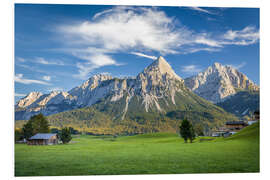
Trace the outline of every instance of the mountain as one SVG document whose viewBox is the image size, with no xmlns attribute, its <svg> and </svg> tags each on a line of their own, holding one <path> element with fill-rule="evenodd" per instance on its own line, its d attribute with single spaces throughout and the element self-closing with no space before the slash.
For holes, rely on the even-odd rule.
<svg viewBox="0 0 270 180">
<path fill-rule="evenodd" d="M 240 91 L 228 98 L 222 102 L 217 103 L 216 105 L 219 106 L 228 112 L 232 113 L 241 118 L 245 117 L 250 117 L 256 110 L 260 109 L 260 100 L 259 91 Z"/>
<path fill-rule="evenodd" d="M 76 99 L 72 97 L 69 93 L 65 92 L 61 92 L 53 91 L 48 94 L 43 94 L 39 92 L 32 92 L 30 93 L 25 97 L 18 101 L 18 102 L 15 106 L 15 120 L 25 120 L 36 114 L 43 113 L 41 114 L 48 115 L 53 114 L 64 111 L 69 110 L 76 108 L 75 101 Z"/>
<path fill-rule="evenodd" d="M 179 121 L 184 118 L 188 118 L 194 123 L 200 123 L 207 129 L 216 126 L 223 125 L 224 121 L 237 119 L 236 117 L 226 112 L 221 108 L 209 102 L 193 93 L 190 89 L 185 86 L 184 80 L 175 73 L 169 64 L 163 57 L 159 57 L 134 78 L 125 78 L 121 79 L 112 77 L 107 75 L 95 75 L 79 86 L 72 89 L 66 93 L 64 98 L 56 103 L 55 98 L 61 92 L 54 96 L 49 94 L 47 95 L 35 96 L 31 102 L 22 107 L 23 102 L 27 102 L 28 96 L 24 98 L 17 104 L 16 113 L 20 111 L 17 117 L 26 117 L 26 115 L 20 115 L 24 112 L 28 115 L 41 112 L 47 115 L 52 126 L 59 127 L 72 125 L 74 127 L 96 133 L 139 133 L 163 131 L 170 131 L 177 132 Z M 47 103 L 38 104 L 46 98 L 47 96 Z M 53 112 L 50 107 L 53 107 Z"/>
<path fill-rule="evenodd" d="M 198 95 L 203 98 L 214 103 L 222 102 L 227 98 L 235 94 L 239 91 L 243 90 L 247 90 L 258 91 L 259 87 L 255 83 L 248 79 L 248 77 L 231 66 L 224 66 L 219 63 L 214 63 L 212 66 L 208 67 L 205 71 L 200 73 L 195 76 L 191 77 L 185 79 L 185 85 Z"/>
</svg>

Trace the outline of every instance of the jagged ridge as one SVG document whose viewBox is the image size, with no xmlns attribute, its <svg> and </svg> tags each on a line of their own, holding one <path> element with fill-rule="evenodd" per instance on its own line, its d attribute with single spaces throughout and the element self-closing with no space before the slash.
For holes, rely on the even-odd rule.
<svg viewBox="0 0 270 180">
<path fill-rule="evenodd" d="M 198 95 L 211 102 L 216 103 L 223 101 L 227 98 L 235 94 L 240 90 L 251 90 L 258 91 L 259 87 L 255 83 L 248 79 L 248 77 L 231 66 L 224 66 L 219 63 L 215 63 L 209 67 L 203 72 L 197 74 L 197 75 L 185 79 L 185 85 Z"/>
</svg>

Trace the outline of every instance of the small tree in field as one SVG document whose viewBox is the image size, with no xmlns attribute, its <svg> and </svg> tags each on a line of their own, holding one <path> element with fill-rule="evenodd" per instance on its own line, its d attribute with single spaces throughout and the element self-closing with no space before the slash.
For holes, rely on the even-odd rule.
<svg viewBox="0 0 270 180">
<path fill-rule="evenodd" d="M 183 139 L 184 139 L 184 140 L 186 144 L 188 139 L 189 139 L 191 143 L 192 143 L 195 138 L 195 132 L 191 123 L 186 119 L 184 119 L 179 127 L 180 129 L 180 134 Z"/>
<path fill-rule="evenodd" d="M 184 139 L 185 143 L 187 143 L 188 138 L 189 140 L 190 134 L 190 122 L 186 119 L 184 119 L 179 127 L 180 129 L 180 134 L 183 139 Z"/>
<path fill-rule="evenodd" d="M 62 129 L 60 135 L 60 139 L 63 143 L 64 144 L 68 143 L 72 138 L 71 135 L 70 129 L 66 127 Z"/>
<path fill-rule="evenodd" d="M 191 125 L 190 130 L 190 135 L 189 138 L 191 144 L 195 138 L 196 137 L 195 132 L 193 128 L 192 124 L 189 125 Z"/>
</svg>

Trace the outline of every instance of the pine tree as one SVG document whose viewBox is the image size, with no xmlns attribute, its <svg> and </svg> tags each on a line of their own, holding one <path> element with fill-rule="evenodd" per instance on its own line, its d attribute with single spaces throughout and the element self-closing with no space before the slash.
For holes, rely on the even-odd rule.
<svg viewBox="0 0 270 180">
<path fill-rule="evenodd" d="M 68 143 L 72 138 L 71 135 L 70 128 L 69 128 L 66 127 L 62 129 L 60 135 L 60 139 L 63 143 L 64 144 Z"/>
<path fill-rule="evenodd" d="M 190 143 L 192 143 L 196 136 L 195 133 L 194 129 L 191 123 L 190 125 L 190 136 L 189 137 Z"/>
<path fill-rule="evenodd" d="M 38 133 L 49 133 L 49 124 L 47 120 L 42 114 L 38 114 L 31 117 L 23 127 L 23 134 L 26 139 L 28 139 L 32 136 Z"/>
<path fill-rule="evenodd" d="M 189 140 L 190 134 L 190 122 L 186 119 L 184 119 L 179 127 L 180 129 L 180 134 L 182 138 L 184 138 L 185 143 L 187 143 L 188 138 Z"/>
<path fill-rule="evenodd" d="M 195 132 L 191 123 L 186 119 L 184 119 L 179 127 L 180 129 L 180 134 L 182 138 L 184 138 L 185 143 L 187 143 L 188 138 L 189 139 L 191 144 L 195 138 Z"/>
</svg>

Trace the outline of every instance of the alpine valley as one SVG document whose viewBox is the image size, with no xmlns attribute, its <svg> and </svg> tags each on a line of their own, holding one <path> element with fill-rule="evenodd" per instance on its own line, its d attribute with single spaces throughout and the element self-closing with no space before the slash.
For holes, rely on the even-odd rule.
<svg viewBox="0 0 270 180">
<path fill-rule="evenodd" d="M 154 132 L 176 132 L 180 122 L 183 118 L 188 118 L 194 124 L 199 124 L 203 126 L 206 132 L 215 127 L 221 126 L 227 121 L 233 121 L 259 108 L 259 87 L 256 85 L 243 74 L 231 66 L 226 66 L 216 63 L 205 71 L 195 76 L 189 78 L 183 79 L 176 74 L 168 63 L 163 57 L 159 57 L 134 78 L 117 78 L 103 74 L 95 75 L 79 86 L 74 88 L 67 92 L 52 92 L 48 94 L 43 94 L 39 92 L 32 92 L 17 102 L 15 106 L 15 114 L 16 126 L 19 126 L 33 115 L 40 113 L 46 115 L 52 127 L 57 127 L 70 126 L 83 131 L 95 134 L 130 134 Z"/>
</svg>

